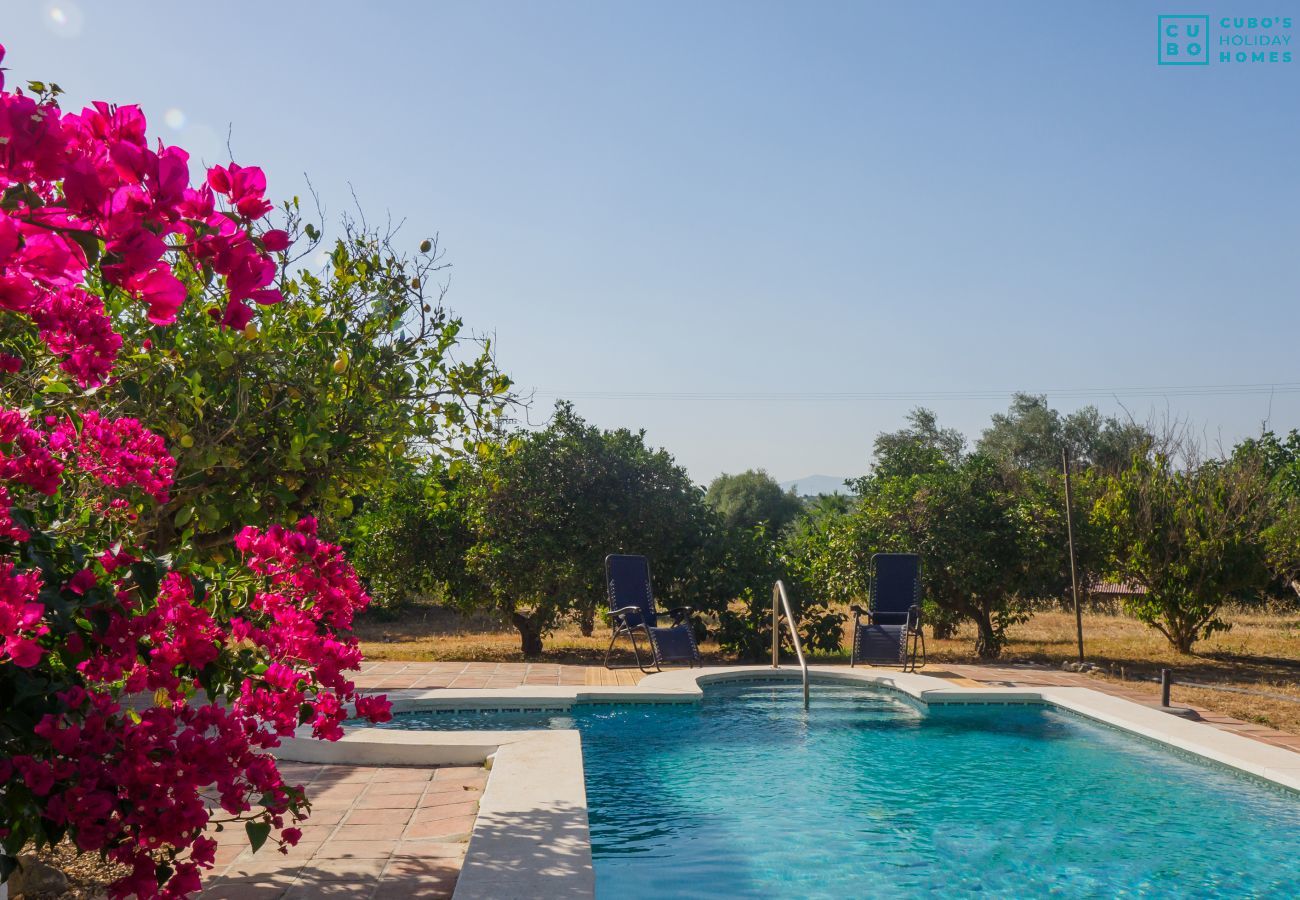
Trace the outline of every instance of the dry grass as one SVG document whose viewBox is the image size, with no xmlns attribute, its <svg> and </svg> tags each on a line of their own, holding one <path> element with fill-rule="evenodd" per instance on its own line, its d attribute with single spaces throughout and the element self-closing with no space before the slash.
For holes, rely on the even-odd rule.
<svg viewBox="0 0 1300 900">
<path fill-rule="evenodd" d="M 1085 657 L 1120 679 L 1153 679 L 1163 666 L 1173 670 L 1177 679 L 1235 687 L 1295 698 L 1291 700 L 1174 686 L 1173 699 L 1294 733 L 1300 733 L 1300 611 L 1266 612 L 1229 609 L 1224 616 L 1233 624 L 1232 630 L 1198 644 L 1194 655 L 1181 655 L 1158 633 L 1126 615 L 1084 614 Z M 367 659 L 426 660 L 521 661 L 518 634 L 487 617 L 467 618 L 435 607 L 424 607 L 385 621 L 371 616 L 358 623 L 357 632 Z M 1009 630 L 1010 641 L 1000 663 L 1033 662 L 1057 666 L 1076 657 L 1074 616 L 1068 612 L 1046 611 Z M 595 636 L 585 639 L 575 625 L 565 627 L 546 639 L 544 661 L 578 664 L 600 664 L 608 639 L 608 631 L 599 624 Z M 931 661 L 953 663 L 979 663 L 972 653 L 973 629 L 963 629 L 954 640 L 928 640 Z M 715 644 L 701 647 L 707 661 L 719 663 L 734 661 L 721 654 Z M 846 654 L 818 657 L 821 662 L 847 661 Z"/>
<path fill-rule="evenodd" d="M 1108 679 L 1157 679 L 1160 668 L 1171 668 L 1175 681 L 1172 696 L 1175 703 L 1190 703 L 1222 714 L 1300 734 L 1300 611 L 1266 612 L 1230 608 L 1222 616 L 1233 625 L 1232 629 L 1197 644 L 1193 655 L 1180 654 L 1158 632 L 1125 615 L 1085 614 L 1083 620 L 1085 659 L 1108 670 Z M 1077 656 L 1074 614 L 1065 612 L 1041 612 L 1028 621 L 1009 630 L 1010 642 L 1004 653 L 1005 662 L 1033 662 L 1058 665 Z M 977 662 L 970 653 L 972 635 L 960 635 L 957 641 L 931 641 L 934 659 L 950 662 Z M 1272 697 L 1187 687 L 1177 684 L 1181 680 L 1279 695 Z"/>
<path fill-rule="evenodd" d="M 379 618 L 368 616 L 357 622 L 355 629 L 366 659 L 377 660 L 523 662 L 518 632 L 484 616 L 465 616 L 437 607 L 417 607 L 400 616 Z M 584 637 L 577 625 L 567 625 L 545 638 L 542 662 L 597 665 L 601 663 L 609 640 L 609 629 L 598 622 L 594 636 Z M 716 645 L 706 641 L 700 648 L 707 661 L 721 663 L 731 661 L 720 654 Z M 626 640 L 619 645 L 626 648 Z"/>
</svg>

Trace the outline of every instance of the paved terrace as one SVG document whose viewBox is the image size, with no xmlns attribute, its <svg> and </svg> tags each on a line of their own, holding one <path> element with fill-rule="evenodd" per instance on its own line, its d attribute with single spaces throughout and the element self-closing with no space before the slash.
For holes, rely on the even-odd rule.
<svg viewBox="0 0 1300 900">
<path fill-rule="evenodd" d="M 303 825 L 301 842 L 283 855 L 269 844 L 253 855 L 243 828 L 237 825 L 212 834 L 219 841 L 215 869 L 209 873 L 202 896 L 214 900 L 270 900 L 280 898 L 344 897 L 355 898 L 449 898 L 456 882 L 488 772 L 480 767 L 392 768 L 284 763 L 279 767 L 288 782 L 307 785 L 313 813 Z"/>
<path fill-rule="evenodd" d="M 220 842 L 217 865 L 202 896 L 214 900 L 295 900 L 314 897 L 385 898 L 449 898 L 453 892 L 488 773 L 479 767 L 383 768 L 285 763 L 281 767 L 290 781 L 306 784 L 314 807 L 300 843 L 286 857 L 268 846 L 254 856 L 242 828 L 233 828 L 216 835 Z M 551 664 L 378 661 L 365 663 L 355 680 L 360 688 L 374 692 L 413 689 L 508 689 L 524 685 L 635 686 L 643 676 L 638 670 L 606 670 L 601 667 Z M 1152 707 L 1159 706 L 1159 686 L 1134 682 L 1117 683 L 1084 675 L 1036 666 L 932 665 L 921 672 L 966 686 L 1033 687 L 1055 686 L 1086 687 Z M 1207 725 L 1300 753 L 1300 737 L 1193 707 Z"/>
<path fill-rule="evenodd" d="M 377 661 L 364 663 L 354 681 L 365 691 L 448 688 L 460 689 L 511 688 L 526 685 L 635 686 L 644 676 L 639 670 L 609 670 L 596 666 L 548 664 Z M 1152 707 L 1159 707 L 1159 686 L 1150 682 L 1118 682 L 1041 666 L 942 665 L 937 663 L 920 669 L 921 674 L 948 679 L 963 686 L 1033 687 L 1050 686 L 1085 687 Z M 1300 736 L 1211 712 L 1203 708 L 1179 703 L 1196 711 L 1202 722 L 1270 744 L 1300 752 Z"/>
</svg>

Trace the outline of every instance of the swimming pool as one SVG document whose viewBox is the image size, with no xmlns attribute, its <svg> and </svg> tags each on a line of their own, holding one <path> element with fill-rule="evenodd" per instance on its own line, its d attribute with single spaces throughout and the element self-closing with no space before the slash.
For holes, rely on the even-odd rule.
<svg viewBox="0 0 1300 900">
<path fill-rule="evenodd" d="M 785 684 L 709 685 L 699 705 L 575 705 L 572 710 L 537 713 L 414 713 L 397 716 L 389 727 L 423 730 L 575 728 L 581 733 L 598 898 L 991 896 L 1140 897 L 1300 897 L 1300 797 L 1068 713 L 1043 706 L 974 706 L 921 708 L 893 693 L 868 687 L 817 684 L 807 713 L 798 687 Z"/>
</svg>

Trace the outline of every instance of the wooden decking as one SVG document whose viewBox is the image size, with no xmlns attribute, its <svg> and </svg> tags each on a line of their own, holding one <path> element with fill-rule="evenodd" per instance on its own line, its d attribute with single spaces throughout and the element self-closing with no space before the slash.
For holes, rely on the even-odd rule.
<svg viewBox="0 0 1300 900">
<path fill-rule="evenodd" d="M 585 678 L 585 684 L 592 686 L 636 686 L 645 676 L 639 669 L 626 669 L 610 670 L 599 667 L 586 667 Z"/>
</svg>

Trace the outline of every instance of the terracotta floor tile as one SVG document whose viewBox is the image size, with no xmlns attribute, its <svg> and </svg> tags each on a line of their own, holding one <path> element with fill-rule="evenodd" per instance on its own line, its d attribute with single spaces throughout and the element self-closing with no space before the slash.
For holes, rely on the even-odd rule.
<svg viewBox="0 0 1300 900">
<path fill-rule="evenodd" d="M 345 809 L 339 808 L 313 808 L 308 818 L 303 821 L 302 825 L 307 826 L 323 826 L 336 824 L 342 819 Z"/>
<path fill-rule="evenodd" d="M 350 809 L 357 797 L 344 797 L 336 796 L 321 798 L 313 794 L 309 787 L 307 796 L 312 804 L 313 814 L 329 810 L 337 811 Z"/>
<path fill-rule="evenodd" d="M 421 799 L 417 808 L 422 809 L 479 800 L 482 794 L 480 790 L 461 787 L 452 790 L 434 791 L 427 792 Z"/>
<path fill-rule="evenodd" d="M 464 842 L 443 842 L 435 840 L 405 840 L 397 843 L 393 854 L 393 858 L 409 857 L 432 858 L 452 858 L 463 859 L 467 846 Z"/>
<path fill-rule="evenodd" d="M 282 853 L 273 848 L 269 850 L 282 860 L 307 860 L 326 842 L 318 840 L 300 840 L 294 847 L 290 847 L 288 853 Z M 263 852 L 254 854 L 250 858 L 262 856 L 267 851 L 264 846 Z"/>
<path fill-rule="evenodd" d="M 400 858 L 391 861 L 385 871 L 384 880 L 417 877 L 424 879 L 454 879 L 461 868 L 459 860 L 431 858 L 432 859 Z"/>
<path fill-rule="evenodd" d="M 284 893 L 283 900 L 324 900 L 324 898 L 347 898 L 347 900 L 370 900 L 373 896 L 377 883 L 375 879 L 354 882 L 344 881 L 325 881 L 317 882 L 305 881 L 295 884 Z"/>
<path fill-rule="evenodd" d="M 312 803 L 323 803 L 338 800 L 352 800 L 362 795 L 369 785 L 365 783 L 336 783 L 334 784 L 312 785 L 308 790 L 308 796 Z"/>
<path fill-rule="evenodd" d="M 214 863 L 219 866 L 223 866 L 233 862 L 241 856 L 245 848 L 233 843 L 231 844 L 219 844 L 214 854 Z"/>
<path fill-rule="evenodd" d="M 378 879 L 388 861 L 385 857 L 378 859 L 314 859 L 301 869 L 298 876 L 300 884 L 321 881 L 354 881 L 359 884 Z"/>
<path fill-rule="evenodd" d="M 415 793 L 419 793 L 425 788 L 425 784 L 429 781 L 429 776 L 422 781 L 413 780 L 397 781 L 378 781 L 371 784 L 365 796 L 372 797 L 383 795 Z"/>
<path fill-rule="evenodd" d="M 476 801 L 463 802 L 423 808 L 416 810 L 411 820 L 414 823 L 420 823 L 467 816 L 472 818 L 477 812 L 478 805 Z"/>
<path fill-rule="evenodd" d="M 391 824 L 399 826 L 409 822 L 414 811 L 414 806 L 403 808 L 353 809 L 349 814 L 342 827 L 351 828 L 357 826 L 385 826 Z M 373 839 L 382 839 L 378 837 Z"/>
<path fill-rule="evenodd" d="M 378 784 L 388 784 L 408 782 L 424 782 L 430 780 L 439 769 L 434 768 L 414 767 L 404 768 L 384 768 L 376 770 L 374 780 Z"/>
<path fill-rule="evenodd" d="M 304 845 L 318 844 L 330 838 L 336 828 L 336 824 L 313 824 L 305 822 L 297 826 L 301 833 L 299 844 Z M 275 848 L 268 843 L 268 847 Z"/>
<path fill-rule="evenodd" d="M 466 778 L 483 775 L 485 770 L 480 766 L 448 766 L 439 768 L 435 771 L 434 778 L 435 781 L 441 781 L 459 778 Z"/>
<path fill-rule="evenodd" d="M 331 766 L 323 769 L 320 775 L 313 779 L 313 784 L 334 784 L 347 785 L 368 783 L 373 779 L 376 769 L 369 767 L 347 766 Z"/>
<path fill-rule="evenodd" d="M 455 880 L 445 883 L 428 883 L 418 878 L 385 879 L 371 896 L 376 900 L 406 900 L 406 898 L 417 898 L 417 900 L 441 900 L 452 897 L 455 885 Z"/>
<path fill-rule="evenodd" d="M 358 799 L 354 805 L 354 809 L 413 809 L 417 804 L 423 795 L 423 790 L 408 791 L 401 793 L 384 793 L 373 795 L 368 794 Z M 423 785 L 417 785 L 419 789 Z"/>
<path fill-rule="evenodd" d="M 288 885 L 271 882 L 231 882 L 229 883 L 213 883 L 203 889 L 198 896 L 205 900 L 277 900 L 285 894 Z"/>
<path fill-rule="evenodd" d="M 450 839 L 464 835 L 468 835 L 472 830 L 475 818 L 472 814 L 459 817 L 447 818 L 431 821 L 412 823 L 406 830 L 405 836 L 407 839 L 432 838 Z"/>
<path fill-rule="evenodd" d="M 271 859 L 259 859 L 255 856 L 253 860 L 232 864 L 223 875 L 225 880 L 256 881 L 292 881 L 307 860 L 289 860 L 282 857 Z"/>
<path fill-rule="evenodd" d="M 396 839 L 402 837 L 406 826 L 404 822 L 396 823 L 367 823 L 355 824 L 347 823 L 340 825 L 333 838 L 337 841 Z"/>
<path fill-rule="evenodd" d="M 447 790 L 463 790 L 467 788 L 481 791 L 485 788 L 487 781 L 487 775 L 480 775 L 458 778 L 450 778 L 442 780 L 435 780 L 429 787 L 428 792 L 435 793 Z"/>
<path fill-rule="evenodd" d="M 314 856 L 318 859 L 386 859 L 392 855 L 399 842 L 394 839 L 382 840 L 333 841 L 320 848 Z"/>
<path fill-rule="evenodd" d="M 278 768 L 282 776 L 286 782 L 309 782 L 320 775 L 322 765 L 302 765 L 280 762 Z"/>
</svg>

